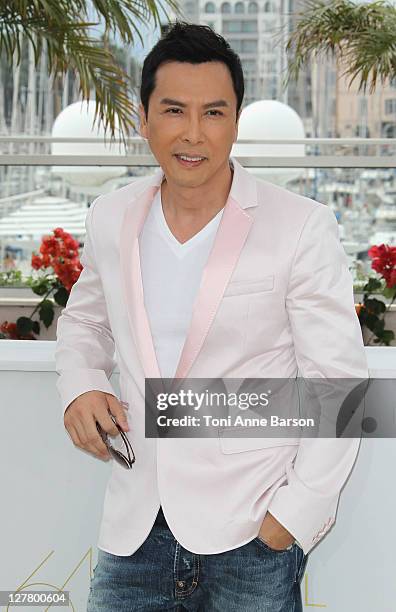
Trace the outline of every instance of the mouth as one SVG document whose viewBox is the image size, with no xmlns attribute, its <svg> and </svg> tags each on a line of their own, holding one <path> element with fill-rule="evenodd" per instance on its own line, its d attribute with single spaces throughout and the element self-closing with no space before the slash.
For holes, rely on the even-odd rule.
<svg viewBox="0 0 396 612">
<path fill-rule="evenodd" d="M 207 159 L 208 158 L 204 157 L 200 159 L 194 160 L 184 159 L 184 155 L 182 159 L 181 155 L 175 154 L 174 156 L 180 165 L 191 168 L 197 167 L 204 163 Z"/>
</svg>

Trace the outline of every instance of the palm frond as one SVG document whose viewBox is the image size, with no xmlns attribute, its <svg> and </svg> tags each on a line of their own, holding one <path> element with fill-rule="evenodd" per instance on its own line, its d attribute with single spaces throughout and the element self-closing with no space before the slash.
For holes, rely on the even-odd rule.
<svg viewBox="0 0 396 612">
<path fill-rule="evenodd" d="M 89 100 L 91 89 L 95 91 L 96 110 L 95 115 L 104 125 L 105 132 L 110 131 L 111 139 L 115 137 L 118 119 L 121 138 L 125 143 L 125 138 L 135 126 L 133 116 L 137 114 L 129 95 L 131 84 L 130 78 L 118 64 L 108 48 L 102 45 L 93 34 L 93 28 L 104 22 L 106 32 L 118 35 L 126 44 L 134 44 L 136 35 L 143 41 L 139 28 L 139 24 L 150 21 L 152 17 L 156 25 L 160 23 L 160 9 L 168 15 L 164 9 L 168 7 L 177 14 L 181 14 L 177 0 L 165 0 L 164 5 L 158 0 L 56 0 L 0 0 L 0 52 L 10 66 L 21 63 L 23 42 L 28 39 L 34 52 L 34 62 L 38 67 L 44 46 L 48 54 L 47 70 L 54 80 L 65 75 L 68 70 L 72 70 L 78 78 L 79 90 L 84 100 Z"/>
<path fill-rule="evenodd" d="M 92 0 L 92 5 L 97 14 L 100 15 L 104 22 L 107 30 L 113 33 L 117 32 L 123 41 L 128 44 L 133 44 L 135 39 L 136 34 L 143 45 L 144 42 L 137 23 L 147 23 L 153 19 L 155 28 L 161 24 L 159 6 L 164 9 L 162 5 L 152 0 Z M 177 0 L 167 0 L 166 5 L 177 14 L 181 14 L 180 8 Z"/>
<path fill-rule="evenodd" d="M 292 79 L 297 80 L 301 70 L 311 59 L 316 59 L 321 55 L 337 57 L 345 68 L 342 76 L 350 77 L 349 86 L 360 77 L 359 91 L 370 87 L 370 92 L 374 91 L 379 81 L 384 83 L 396 75 L 396 7 L 381 0 L 361 5 L 348 0 L 334 0 L 327 2 L 320 0 L 307 0 L 304 11 L 299 13 L 299 18 L 295 29 L 288 38 L 286 49 L 289 59 L 286 84 Z"/>
</svg>

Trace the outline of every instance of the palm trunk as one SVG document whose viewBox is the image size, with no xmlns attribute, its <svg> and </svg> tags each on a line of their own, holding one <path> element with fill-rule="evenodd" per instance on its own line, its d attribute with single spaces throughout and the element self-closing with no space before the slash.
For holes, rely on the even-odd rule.
<svg viewBox="0 0 396 612">
<path fill-rule="evenodd" d="M 28 135 L 32 136 L 35 134 L 36 120 L 36 73 L 34 59 L 34 51 L 32 43 L 29 40 L 28 79 L 28 93 L 26 111 L 26 117 L 25 130 Z M 29 166 L 28 173 L 28 189 L 33 191 L 34 181 L 34 166 Z M 34 155 L 34 141 L 29 146 L 29 153 Z"/>
<path fill-rule="evenodd" d="M 47 77 L 46 73 L 47 63 L 46 51 L 47 50 L 43 49 L 40 62 L 39 75 L 39 80 L 38 103 L 37 115 L 38 121 L 38 128 L 40 133 L 44 125 L 45 115 L 44 117 L 45 109 L 45 102 L 46 94 L 45 96 L 46 82 Z"/>
<path fill-rule="evenodd" d="M 20 123 L 20 106 L 19 102 L 20 90 L 20 74 L 21 64 L 19 64 L 14 67 L 13 74 L 13 96 L 12 100 L 11 123 L 11 136 L 15 135 L 19 132 L 21 128 Z M 13 144 L 11 146 L 11 154 L 12 152 Z"/>
<path fill-rule="evenodd" d="M 69 104 L 69 71 L 67 71 L 65 75 L 63 87 L 62 100 L 62 109 L 66 108 Z"/>
<path fill-rule="evenodd" d="M 0 63 L 0 117 L 1 135 L 8 135 L 8 130 L 6 122 L 5 113 L 5 103 L 4 80 L 4 72 L 3 67 Z"/>
</svg>

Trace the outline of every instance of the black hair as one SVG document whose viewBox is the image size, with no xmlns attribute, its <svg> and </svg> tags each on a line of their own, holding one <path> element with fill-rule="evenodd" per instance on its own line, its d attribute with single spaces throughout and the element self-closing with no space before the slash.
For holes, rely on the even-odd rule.
<svg viewBox="0 0 396 612">
<path fill-rule="evenodd" d="M 239 57 L 224 38 L 208 26 L 188 23 L 181 21 L 176 21 L 163 37 L 158 41 L 145 58 L 142 69 L 140 93 L 141 102 L 144 108 L 146 119 L 148 115 L 149 99 L 156 85 L 155 78 L 158 67 L 165 62 L 174 61 L 196 64 L 211 61 L 220 61 L 227 65 L 230 72 L 237 101 L 237 116 L 242 104 L 244 95 L 244 79 L 242 65 Z"/>
</svg>

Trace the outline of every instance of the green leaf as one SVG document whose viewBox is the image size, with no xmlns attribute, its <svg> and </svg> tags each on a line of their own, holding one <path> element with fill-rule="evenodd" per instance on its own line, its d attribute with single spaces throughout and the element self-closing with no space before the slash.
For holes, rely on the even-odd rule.
<svg viewBox="0 0 396 612">
<path fill-rule="evenodd" d="M 363 291 L 370 293 L 371 293 L 382 288 L 382 283 L 379 279 L 371 278 L 370 278 L 365 286 L 364 285 Z"/>
<path fill-rule="evenodd" d="M 396 298 L 396 287 L 392 288 L 393 287 L 385 287 L 382 292 L 383 296 L 392 300 Z"/>
<path fill-rule="evenodd" d="M 32 291 L 39 296 L 44 295 L 50 290 L 51 284 L 50 282 L 45 279 L 40 279 L 39 281 L 31 286 Z"/>
<path fill-rule="evenodd" d="M 367 309 L 371 310 L 374 314 L 378 315 L 384 313 L 386 309 L 385 303 L 381 301 L 374 298 L 370 299 L 365 300 L 365 305 Z"/>
<path fill-rule="evenodd" d="M 383 333 L 385 325 L 385 323 L 383 319 L 378 319 L 375 325 L 373 330 L 376 335 L 379 336 Z"/>
<path fill-rule="evenodd" d="M 395 335 L 393 331 L 391 330 L 384 330 L 381 336 L 382 341 L 388 346 L 389 346 L 391 342 L 395 339 Z"/>
<path fill-rule="evenodd" d="M 378 318 L 376 315 L 367 313 L 366 315 L 365 324 L 371 331 L 374 331 L 377 324 Z"/>
<path fill-rule="evenodd" d="M 40 333 L 40 325 L 39 321 L 35 320 L 34 322 L 33 320 L 32 330 L 35 334 L 39 335 Z"/>
<path fill-rule="evenodd" d="M 47 329 L 49 328 L 54 318 L 54 303 L 50 300 L 44 300 L 40 305 L 39 312 L 39 317 L 43 322 Z"/>
<path fill-rule="evenodd" d="M 56 303 L 62 306 L 66 306 L 68 298 L 70 294 L 70 293 L 66 288 L 62 286 L 55 292 L 53 296 Z"/>
<path fill-rule="evenodd" d="M 33 326 L 33 322 L 30 318 L 22 316 L 17 319 L 16 324 L 18 333 L 22 335 L 28 335 L 32 330 Z"/>
</svg>

